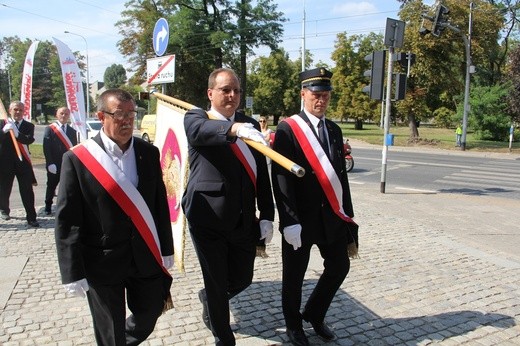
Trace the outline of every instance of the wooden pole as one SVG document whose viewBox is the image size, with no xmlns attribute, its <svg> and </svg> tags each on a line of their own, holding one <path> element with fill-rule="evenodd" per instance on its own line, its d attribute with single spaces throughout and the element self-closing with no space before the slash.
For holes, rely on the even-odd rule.
<svg viewBox="0 0 520 346">
<path fill-rule="evenodd" d="M 255 149 L 275 162 L 292 173 L 299 177 L 303 177 L 305 173 L 304 168 L 298 165 L 292 161 L 277 152 L 273 150 L 269 147 L 261 143 L 252 140 L 246 139 L 241 138 L 245 143 Z M 154 96 L 161 100 L 187 110 L 191 110 L 198 107 L 191 104 L 173 97 L 165 95 L 155 91 L 155 92 L 150 93 Z M 209 119 L 218 119 L 209 112 L 206 112 Z"/>
<path fill-rule="evenodd" d="M 14 130 L 10 129 L 12 130 L 9 131 L 11 136 L 14 147 L 14 148 L 19 159 L 21 162 L 23 159 L 23 158 L 14 133 Z M 0 99 L 0 112 L 7 124 L 8 118 L 7 112 L 2 101 Z"/>
</svg>

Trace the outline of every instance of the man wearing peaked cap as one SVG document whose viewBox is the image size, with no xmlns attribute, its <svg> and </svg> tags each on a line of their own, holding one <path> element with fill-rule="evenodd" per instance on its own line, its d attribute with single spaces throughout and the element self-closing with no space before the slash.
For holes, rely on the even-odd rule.
<svg viewBox="0 0 520 346">
<path fill-rule="evenodd" d="M 357 226 L 352 219 L 354 215 L 344 157 L 342 131 L 338 125 L 325 117 L 331 95 L 331 72 L 324 68 L 317 68 L 300 73 L 301 94 L 304 109 L 299 114 L 291 116 L 279 124 L 276 131 L 273 149 L 304 168 L 306 173 L 301 179 L 295 176 L 274 162 L 272 164 L 272 184 L 280 221 L 280 230 L 283 236 L 282 245 L 282 308 L 288 336 L 294 346 L 307 346 L 309 342 L 303 328 L 303 321 L 309 322 L 317 335 L 326 341 L 335 340 L 335 335 L 325 322 L 326 313 L 337 291 L 348 274 L 350 267 L 349 255 L 355 257 L 357 249 Z M 310 256 L 312 245 L 317 245 L 323 260 L 324 268 L 323 273 L 304 306 L 302 306 L 302 287 Z M 331 185 L 335 190 L 322 188 Z"/>
<path fill-rule="evenodd" d="M 304 71 L 299 74 L 301 85 L 302 83 L 302 88 L 305 88 L 311 91 L 332 91 L 331 81 L 332 73 L 324 68 L 315 68 L 315 69 Z"/>
</svg>

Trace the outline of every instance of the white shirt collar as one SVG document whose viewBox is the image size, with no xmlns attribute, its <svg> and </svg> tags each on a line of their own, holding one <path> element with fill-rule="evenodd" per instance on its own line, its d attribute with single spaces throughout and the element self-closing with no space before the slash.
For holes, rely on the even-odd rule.
<svg viewBox="0 0 520 346">
<path fill-rule="evenodd" d="M 124 152 L 120 149 L 118 145 L 105 134 L 102 127 L 100 131 L 100 136 L 103 144 L 107 153 L 116 164 L 135 187 L 137 187 L 138 182 L 137 167 L 136 163 L 135 152 L 133 146 L 134 140 L 132 136 L 130 143 L 129 148 Z"/>
<path fill-rule="evenodd" d="M 100 136 L 102 141 L 105 148 L 111 155 L 115 155 L 116 157 L 120 158 L 125 154 L 129 152 L 133 152 L 133 136 L 131 137 L 130 144 L 127 150 L 123 153 L 123 152 L 116 143 L 112 140 L 104 133 L 103 128 L 98 132 L 100 132 Z"/>
<path fill-rule="evenodd" d="M 322 116 L 324 117 L 319 118 L 316 116 L 310 113 L 306 110 L 304 109 L 305 114 L 306 114 L 309 119 L 309 120 L 313 126 L 313 127 L 317 129 L 318 124 L 320 120 L 323 120 L 325 123 L 325 115 Z"/>
<path fill-rule="evenodd" d="M 228 121 L 229 118 L 230 121 L 234 121 L 235 116 L 235 112 L 231 117 L 228 118 L 226 117 L 213 108 L 211 108 L 210 111 L 218 120 L 223 120 Z"/>
</svg>

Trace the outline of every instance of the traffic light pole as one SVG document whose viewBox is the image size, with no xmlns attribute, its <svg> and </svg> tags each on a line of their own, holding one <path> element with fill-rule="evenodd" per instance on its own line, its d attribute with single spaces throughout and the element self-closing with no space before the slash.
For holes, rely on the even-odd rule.
<svg viewBox="0 0 520 346">
<path fill-rule="evenodd" d="M 471 56 L 471 43 L 472 21 L 472 16 L 473 2 L 471 2 L 470 5 L 469 28 L 467 37 L 459 28 L 455 27 L 448 23 L 445 23 L 444 26 L 457 33 L 460 33 L 465 45 L 466 61 L 465 84 L 464 96 L 463 113 L 463 123 L 461 141 L 461 150 L 465 152 L 466 146 L 466 141 L 469 109 L 470 83 L 470 78 L 472 65 Z"/>
<path fill-rule="evenodd" d="M 386 185 L 386 174 L 387 160 L 388 146 L 387 139 L 389 132 L 390 123 L 391 105 L 392 87 L 393 61 L 394 47 L 390 46 L 388 49 L 388 63 L 387 78 L 385 107 L 384 130 L 382 158 L 381 180 L 380 191 L 381 193 L 385 193 Z"/>
</svg>

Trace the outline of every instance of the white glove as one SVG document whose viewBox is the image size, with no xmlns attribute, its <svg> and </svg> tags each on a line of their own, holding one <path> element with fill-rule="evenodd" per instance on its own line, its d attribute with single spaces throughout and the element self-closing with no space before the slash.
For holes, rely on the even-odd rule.
<svg viewBox="0 0 520 346">
<path fill-rule="evenodd" d="M 162 260 L 163 266 L 167 269 L 173 268 L 172 267 L 174 263 L 173 255 L 169 255 L 171 256 L 162 256 Z"/>
<path fill-rule="evenodd" d="M 48 171 L 52 174 L 56 174 L 57 172 L 57 166 L 54 164 L 52 164 L 47 167 Z"/>
<path fill-rule="evenodd" d="M 260 220 L 259 223 L 261 236 L 260 239 L 265 239 L 266 244 L 270 243 L 273 237 L 273 222 L 268 220 Z"/>
<path fill-rule="evenodd" d="M 302 229 L 300 224 L 295 224 L 293 225 L 284 227 L 283 232 L 284 237 L 287 242 L 293 246 L 294 250 L 297 250 L 302 245 L 301 240 L 301 231 Z"/>
<path fill-rule="evenodd" d="M 19 131 L 18 133 L 18 128 L 11 122 L 6 122 L 6 123 L 2 129 L 4 133 L 6 133 L 13 129 L 15 137 L 18 137 Z"/>
<path fill-rule="evenodd" d="M 249 139 L 263 144 L 268 146 L 268 143 L 266 142 L 262 133 L 254 128 L 253 124 L 249 123 L 244 123 L 239 127 L 237 131 L 237 137 Z"/>
<path fill-rule="evenodd" d="M 86 279 L 83 279 L 67 284 L 64 285 L 65 290 L 71 295 L 73 296 L 82 297 L 86 297 L 86 293 L 89 289 L 88 283 Z"/>
</svg>

